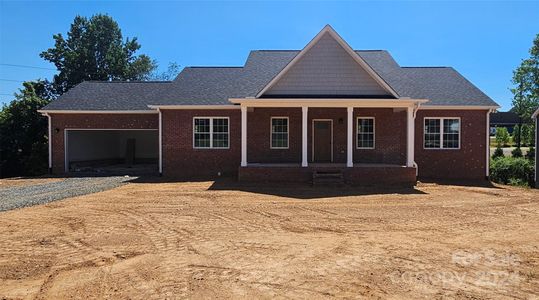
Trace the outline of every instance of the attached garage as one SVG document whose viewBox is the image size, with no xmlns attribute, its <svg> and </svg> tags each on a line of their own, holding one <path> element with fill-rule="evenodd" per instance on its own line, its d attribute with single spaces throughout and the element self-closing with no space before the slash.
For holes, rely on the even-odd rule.
<svg viewBox="0 0 539 300">
<path fill-rule="evenodd" d="M 151 129 L 121 130 L 113 129 L 109 130 L 101 129 L 66 129 L 65 132 L 65 165 L 68 172 L 91 173 L 98 173 L 114 175 L 130 175 L 158 173 L 159 144 L 158 134 L 158 130 Z"/>
</svg>

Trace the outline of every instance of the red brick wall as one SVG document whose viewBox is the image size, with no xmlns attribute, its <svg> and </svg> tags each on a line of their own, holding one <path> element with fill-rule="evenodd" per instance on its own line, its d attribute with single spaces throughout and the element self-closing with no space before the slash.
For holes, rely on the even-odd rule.
<svg viewBox="0 0 539 300">
<path fill-rule="evenodd" d="M 313 119 L 329 119 L 333 120 L 333 163 L 346 163 L 347 156 L 346 152 L 347 148 L 347 108 L 309 108 L 308 113 L 308 161 L 312 162 L 312 129 Z"/>
<path fill-rule="evenodd" d="M 416 117 L 415 124 L 415 161 L 418 163 L 419 177 L 428 178 L 459 179 L 484 179 L 486 175 L 486 110 L 419 110 Z M 423 134 L 425 117 L 461 117 L 461 126 L 460 149 L 423 149 L 423 145 L 424 139 Z"/>
<path fill-rule="evenodd" d="M 386 184 L 404 186 L 413 186 L 416 182 L 416 172 L 415 168 L 411 168 L 395 166 L 383 167 L 369 167 L 342 168 L 345 182 L 351 185 L 382 185 Z M 265 167 L 261 166 L 249 167 L 239 167 L 239 181 L 246 182 L 274 182 L 297 183 L 305 183 L 312 182 L 312 173 L 316 170 L 322 170 L 325 168 L 306 167 L 308 168 L 296 167 Z"/>
<path fill-rule="evenodd" d="M 255 108 L 252 112 L 248 112 L 247 121 L 248 119 L 247 159 L 249 163 L 301 163 L 302 139 L 302 113 L 301 108 Z M 289 149 L 271 149 L 270 132 L 271 117 L 289 117 Z"/>
<path fill-rule="evenodd" d="M 231 174 L 236 174 L 241 160 L 241 113 L 238 108 L 237 110 L 165 110 L 162 112 L 163 148 L 163 175 L 173 177 L 184 179 L 215 177 L 219 171 L 224 175 Z M 213 116 L 222 117 L 229 117 L 229 149 L 194 149 L 193 144 L 193 118 L 197 116 L 202 117 L 209 117 Z"/>
<path fill-rule="evenodd" d="M 65 160 L 64 143 L 64 135 L 65 129 L 158 129 L 158 114 L 52 114 L 52 152 L 53 174 L 59 174 L 63 173 L 65 169 L 64 164 Z"/>
<path fill-rule="evenodd" d="M 406 111 L 395 111 L 391 108 L 356 108 L 354 111 L 354 153 L 353 158 L 355 163 L 381 163 L 406 165 L 406 144 L 407 140 L 406 133 Z M 375 149 L 357 149 L 357 117 L 375 117 Z"/>
</svg>

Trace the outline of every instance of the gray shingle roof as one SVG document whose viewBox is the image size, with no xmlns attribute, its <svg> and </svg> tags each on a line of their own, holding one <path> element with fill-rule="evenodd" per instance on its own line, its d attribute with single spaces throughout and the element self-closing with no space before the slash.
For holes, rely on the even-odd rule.
<svg viewBox="0 0 539 300">
<path fill-rule="evenodd" d="M 250 52 L 248 59 L 243 67 L 185 67 L 173 82 L 85 82 L 78 85 L 45 107 L 44 110 L 146 110 L 148 105 L 230 105 L 229 98 L 253 97 L 293 59 L 300 52 L 297 50 L 259 50 Z M 384 50 L 362 50 L 356 52 L 402 97 L 430 99 L 425 105 L 445 105 L 496 106 L 495 102 L 451 67 L 400 67 L 390 54 Z"/>
</svg>

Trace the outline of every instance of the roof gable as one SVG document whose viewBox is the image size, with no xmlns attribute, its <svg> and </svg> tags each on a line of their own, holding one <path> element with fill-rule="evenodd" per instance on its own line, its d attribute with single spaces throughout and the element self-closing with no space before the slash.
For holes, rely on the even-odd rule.
<svg viewBox="0 0 539 300">
<path fill-rule="evenodd" d="M 352 49 L 328 24 L 305 48 L 301 51 L 258 93 L 256 97 L 264 97 L 281 95 L 286 96 L 314 95 L 331 96 L 361 96 L 398 97 L 396 93 L 365 60 Z"/>
</svg>

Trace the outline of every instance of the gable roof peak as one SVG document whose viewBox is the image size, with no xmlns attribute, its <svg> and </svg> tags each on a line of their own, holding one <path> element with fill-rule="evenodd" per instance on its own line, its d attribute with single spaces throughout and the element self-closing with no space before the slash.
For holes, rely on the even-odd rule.
<svg viewBox="0 0 539 300">
<path fill-rule="evenodd" d="M 262 96 L 280 80 L 290 69 L 293 66 L 315 45 L 327 34 L 348 53 L 348 55 L 354 59 L 379 85 L 391 95 L 396 98 L 400 98 L 395 90 L 350 46 L 328 23 L 302 50 L 297 53 L 293 59 L 275 76 L 257 93 L 256 97 L 258 98 Z"/>
</svg>

